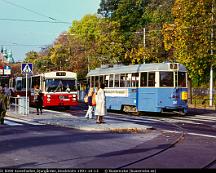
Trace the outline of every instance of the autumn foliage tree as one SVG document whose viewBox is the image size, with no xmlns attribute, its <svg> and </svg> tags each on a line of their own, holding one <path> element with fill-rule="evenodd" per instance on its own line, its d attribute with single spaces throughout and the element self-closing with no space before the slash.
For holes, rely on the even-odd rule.
<svg viewBox="0 0 216 173">
<path fill-rule="evenodd" d="M 215 63 L 215 59 L 210 56 L 211 43 L 211 39 L 212 15 L 211 9 L 213 0 L 189 0 L 191 1 L 185 0 L 176 0 L 172 10 L 174 18 L 174 23 L 169 24 L 165 24 L 163 29 L 164 37 L 164 41 L 166 49 L 173 52 L 173 58 L 179 62 L 185 65 L 189 72 L 189 77 L 196 80 L 198 82 L 204 81 L 208 75 L 211 64 Z"/>
</svg>

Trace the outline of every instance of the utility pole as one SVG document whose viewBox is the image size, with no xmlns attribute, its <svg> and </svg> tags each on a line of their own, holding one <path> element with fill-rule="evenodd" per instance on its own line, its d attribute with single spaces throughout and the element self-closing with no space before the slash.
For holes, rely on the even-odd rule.
<svg viewBox="0 0 216 173">
<path fill-rule="evenodd" d="M 146 30 L 147 29 L 143 28 L 143 41 L 144 49 L 146 46 Z"/>
<path fill-rule="evenodd" d="M 211 65 L 210 70 L 210 90 L 209 101 L 210 99 L 209 103 L 209 106 L 213 106 L 213 65 Z M 214 23 L 214 7 L 213 3 L 214 5 L 214 0 L 212 0 L 212 14 L 211 19 L 212 23 L 211 32 L 211 57 L 212 59 L 214 54 L 213 49 L 213 45 L 214 31 L 213 27 Z"/>
</svg>

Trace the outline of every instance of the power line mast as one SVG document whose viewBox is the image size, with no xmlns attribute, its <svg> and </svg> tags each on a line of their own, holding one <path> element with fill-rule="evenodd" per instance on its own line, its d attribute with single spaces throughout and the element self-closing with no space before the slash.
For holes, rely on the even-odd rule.
<svg viewBox="0 0 216 173">
<path fill-rule="evenodd" d="M 214 36 L 214 27 L 213 29 L 214 23 L 214 0 L 212 0 L 212 12 L 211 19 L 212 23 L 211 32 L 211 57 L 212 59 L 214 54 L 213 49 L 213 44 L 214 40 L 213 42 Z M 213 106 L 213 66 L 211 63 L 210 72 L 210 90 L 209 101 L 210 99 L 209 103 L 209 106 Z"/>
</svg>

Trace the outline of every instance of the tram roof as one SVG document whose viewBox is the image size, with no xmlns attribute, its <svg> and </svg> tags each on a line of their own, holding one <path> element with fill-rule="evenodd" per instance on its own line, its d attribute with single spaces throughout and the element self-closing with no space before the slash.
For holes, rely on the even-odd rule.
<svg viewBox="0 0 216 173">
<path fill-rule="evenodd" d="M 95 70 L 91 70 L 87 75 L 87 77 L 90 76 L 100 75 L 113 74 L 130 73 L 136 73 L 140 72 L 159 71 L 170 71 L 170 64 L 173 64 L 171 63 L 151 63 L 149 64 L 145 64 L 127 65 L 115 65 L 112 67 L 103 66 L 100 68 L 96 68 Z M 178 65 L 178 71 L 186 72 L 186 67 L 181 64 L 175 63 L 173 63 Z"/>
<path fill-rule="evenodd" d="M 77 78 L 77 73 L 72 72 L 68 71 L 54 71 L 52 72 L 46 72 L 41 74 L 33 75 L 36 76 L 44 76 L 46 78 Z"/>
</svg>

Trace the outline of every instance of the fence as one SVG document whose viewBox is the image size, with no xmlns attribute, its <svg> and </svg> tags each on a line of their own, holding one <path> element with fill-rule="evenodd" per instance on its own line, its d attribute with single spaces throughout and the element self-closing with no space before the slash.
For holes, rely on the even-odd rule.
<svg viewBox="0 0 216 173">
<path fill-rule="evenodd" d="M 209 95 L 209 89 L 205 88 L 193 88 L 192 90 L 192 94 L 191 98 L 188 98 L 189 107 L 195 108 L 199 108 L 208 109 L 216 110 L 216 103 L 215 90 L 213 90 L 213 96 L 214 94 L 213 102 L 213 106 L 211 107 L 209 106 L 210 102 Z"/>
</svg>

